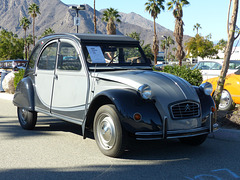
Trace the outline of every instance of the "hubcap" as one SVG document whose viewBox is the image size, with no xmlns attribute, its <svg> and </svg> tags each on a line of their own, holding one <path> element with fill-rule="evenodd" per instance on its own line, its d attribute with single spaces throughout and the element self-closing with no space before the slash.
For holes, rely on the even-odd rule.
<svg viewBox="0 0 240 180">
<path fill-rule="evenodd" d="M 105 149 L 109 150 L 110 149 L 114 146 L 116 139 L 115 127 L 112 119 L 109 115 L 105 114 L 103 114 L 98 118 L 100 118 L 98 122 L 97 129 L 97 134 L 102 147 Z"/>
<path fill-rule="evenodd" d="M 224 90 L 222 93 L 220 102 L 219 107 L 220 108 L 224 109 L 225 108 L 230 104 L 230 98 L 231 98 L 229 93 L 228 92 Z"/>
<path fill-rule="evenodd" d="M 23 108 L 19 108 L 19 113 L 20 119 L 23 124 L 26 124 L 27 122 L 26 123 L 27 111 Z"/>
</svg>

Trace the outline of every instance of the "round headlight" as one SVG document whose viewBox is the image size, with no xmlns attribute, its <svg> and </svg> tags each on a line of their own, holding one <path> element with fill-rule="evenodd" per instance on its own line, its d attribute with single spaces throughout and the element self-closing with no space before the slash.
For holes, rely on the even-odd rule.
<svg viewBox="0 0 240 180">
<path fill-rule="evenodd" d="M 212 84 L 208 82 L 201 84 L 200 87 L 204 92 L 206 95 L 211 95 L 211 94 L 213 90 Z"/>
<path fill-rule="evenodd" d="M 150 99 L 151 95 L 152 94 L 151 89 L 149 85 L 143 84 L 145 85 L 140 86 L 138 89 L 138 90 L 141 95 L 143 99 Z"/>
</svg>

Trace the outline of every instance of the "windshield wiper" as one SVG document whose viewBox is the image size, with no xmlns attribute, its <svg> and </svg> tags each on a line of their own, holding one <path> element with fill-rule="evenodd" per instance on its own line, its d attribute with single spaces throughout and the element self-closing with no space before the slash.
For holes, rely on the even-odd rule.
<svg viewBox="0 0 240 180">
<path fill-rule="evenodd" d="M 120 55 L 118 53 L 116 56 L 111 59 L 111 61 L 106 65 L 108 66 L 113 63 L 113 60 Z"/>
</svg>

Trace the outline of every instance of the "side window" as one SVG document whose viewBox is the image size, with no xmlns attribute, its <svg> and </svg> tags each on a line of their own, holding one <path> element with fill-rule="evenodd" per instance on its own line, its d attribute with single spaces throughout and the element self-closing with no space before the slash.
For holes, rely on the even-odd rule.
<svg viewBox="0 0 240 180">
<path fill-rule="evenodd" d="M 38 46 L 36 46 L 31 55 L 29 61 L 27 70 L 28 69 L 34 69 L 35 64 L 37 60 L 37 58 L 39 54 L 41 47 L 39 44 Z"/>
<path fill-rule="evenodd" d="M 38 63 L 38 68 L 44 70 L 54 70 L 55 68 L 57 52 L 58 45 L 57 42 L 55 42 L 51 44 L 46 47 L 42 53 Z"/>
<path fill-rule="evenodd" d="M 62 42 L 60 46 L 60 53 L 58 57 L 58 63 L 57 68 L 61 70 L 79 70 L 81 69 L 81 65 L 79 57 L 77 52 L 73 45 L 70 44 L 65 42 Z"/>
</svg>

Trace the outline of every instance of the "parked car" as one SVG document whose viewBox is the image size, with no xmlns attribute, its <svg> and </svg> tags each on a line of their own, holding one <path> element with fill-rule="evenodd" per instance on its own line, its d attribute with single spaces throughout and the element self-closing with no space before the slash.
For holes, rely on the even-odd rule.
<svg viewBox="0 0 240 180">
<path fill-rule="evenodd" d="M 206 60 L 200 61 L 191 69 L 200 69 L 202 73 L 203 77 L 203 80 L 209 79 L 211 78 L 218 77 L 220 74 L 222 68 L 223 62 L 223 60 L 219 60 L 218 59 L 214 60 Z M 236 72 L 239 68 L 240 70 L 240 61 L 238 60 L 230 60 L 228 72 L 228 74 L 229 74 Z"/>
<path fill-rule="evenodd" d="M 40 112 L 67 121 L 81 125 L 83 137 L 86 138 L 86 130 L 92 130 L 97 144 L 102 153 L 108 156 L 117 157 L 123 153 L 127 145 L 129 139 L 133 137 L 138 140 L 155 140 L 177 138 L 184 143 L 195 145 L 199 145 L 204 142 L 208 134 L 218 127 L 213 117 L 215 109 L 215 105 L 210 93 L 212 92 L 210 83 L 205 83 L 199 87 L 193 86 L 183 79 L 170 74 L 153 71 L 151 63 L 146 57 L 138 41 L 126 36 L 114 35 L 76 34 L 58 34 L 45 37 L 38 42 L 33 50 L 23 78 L 17 86 L 13 101 L 14 105 L 17 106 L 17 111 L 19 122 L 23 129 L 34 129 L 37 119 L 37 113 Z"/>
<path fill-rule="evenodd" d="M 0 72 L 5 71 L 10 71 L 14 70 L 25 69 L 26 67 L 26 65 L 28 61 L 26 60 L 18 59 L 14 59 L 16 60 L 4 60 L 0 61 Z"/>
<path fill-rule="evenodd" d="M 235 106 L 235 104 L 240 104 L 240 70 L 239 70 L 235 72 L 235 73 L 227 75 L 225 80 L 224 87 L 222 94 L 221 99 L 219 106 L 219 110 L 228 111 L 228 110 L 232 110 Z M 213 78 L 203 81 L 203 83 L 204 83 L 208 82 L 212 84 L 213 88 L 212 94 L 213 96 L 217 86 L 217 82 L 219 78 L 217 77 L 218 78 Z"/>
</svg>

